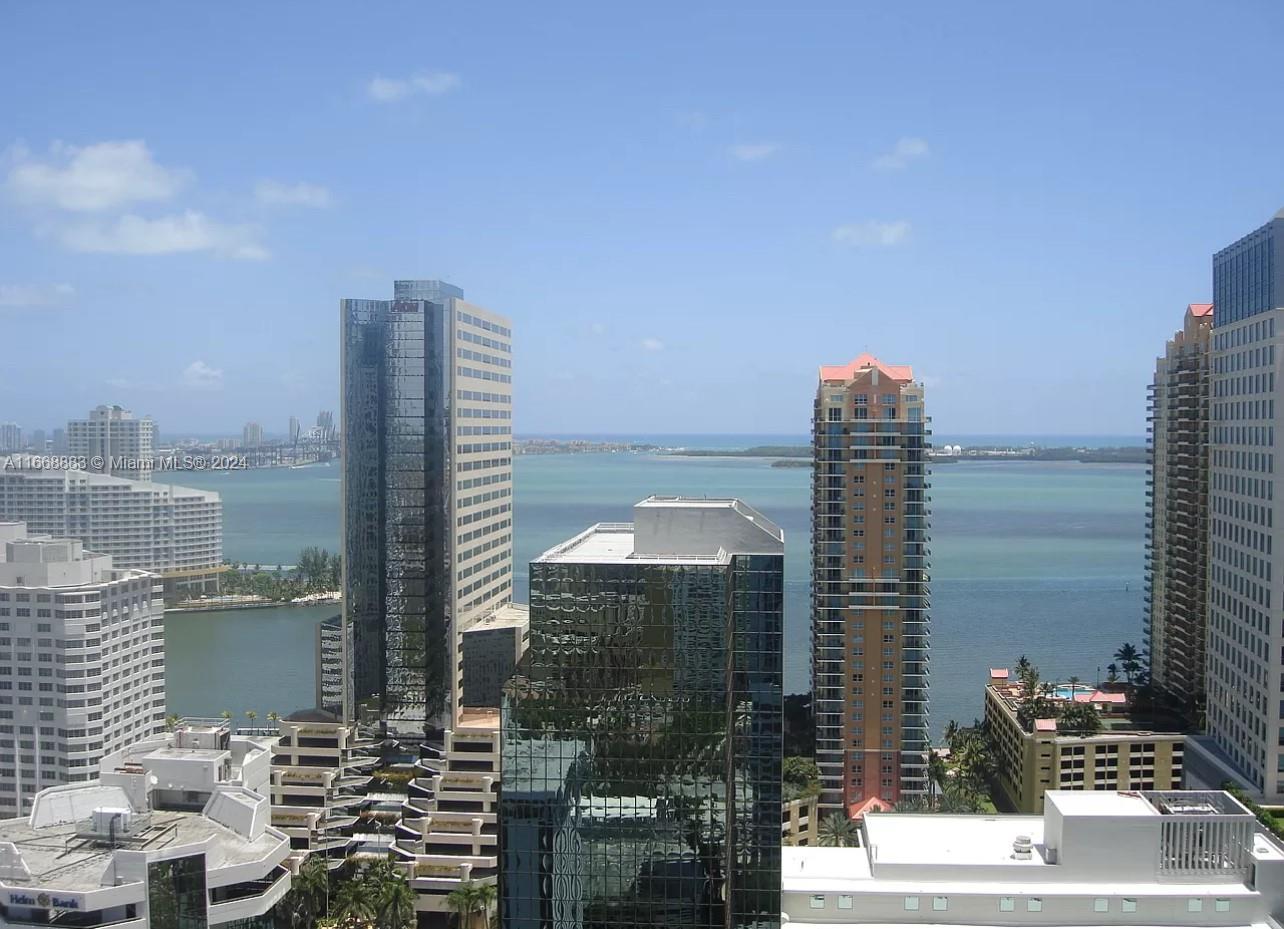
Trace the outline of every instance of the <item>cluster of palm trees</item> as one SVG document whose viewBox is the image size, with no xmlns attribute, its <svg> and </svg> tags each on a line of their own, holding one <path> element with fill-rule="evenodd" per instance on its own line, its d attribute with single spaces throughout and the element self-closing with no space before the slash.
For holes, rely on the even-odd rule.
<svg viewBox="0 0 1284 929">
<path fill-rule="evenodd" d="M 350 861 L 332 873 L 324 858 L 312 857 L 303 865 L 278 910 L 280 929 L 386 929 L 407 929 L 415 924 L 415 893 L 409 884 L 404 871 L 389 860 L 378 860 L 361 868 Z"/>
<path fill-rule="evenodd" d="M 479 884 L 469 881 L 447 895 L 447 904 L 456 915 L 460 929 L 486 929 L 490 921 L 490 913 L 497 899 L 497 887 L 492 883 Z"/>
<path fill-rule="evenodd" d="M 283 566 L 240 563 L 231 563 L 233 570 L 225 573 L 220 582 L 222 592 L 228 594 L 254 594 L 269 600 L 289 600 L 306 594 L 338 590 L 341 585 L 342 570 L 341 555 L 310 545 L 300 552 L 297 563 L 292 572 L 283 572 Z"/>
<path fill-rule="evenodd" d="M 1111 682 L 1117 681 L 1121 671 L 1128 685 L 1144 683 L 1146 677 L 1145 664 L 1145 656 L 1133 644 L 1126 642 L 1113 654 L 1114 661 L 1106 667 Z"/>
</svg>

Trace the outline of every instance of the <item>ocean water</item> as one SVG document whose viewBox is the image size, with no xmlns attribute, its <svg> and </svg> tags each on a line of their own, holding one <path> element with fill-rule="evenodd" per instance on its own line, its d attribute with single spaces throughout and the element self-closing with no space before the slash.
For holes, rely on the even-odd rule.
<svg viewBox="0 0 1284 929">
<path fill-rule="evenodd" d="M 1096 679 L 1122 641 L 1139 642 L 1141 636 L 1145 473 L 1144 466 L 1004 461 L 937 465 L 932 475 L 932 721 L 938 733 L 948 719 L 970 720 L 982 711 L 982 691 L 990 666 L 1012 666 L 1023 653 L 1050 676 Z M 529 560 L 597 521 L 627 521 L 632 503 L 652 493 L 740 497 L 780 525 L 786 533 L 786 691 L 809 690 L 809 469 L 772 468 L 769 461 L 734 458 L 690 458 L 621 453 L 517 457 L 515 468 L 515 583 L 517 600 L 526 599 Z M 313 703 L 314 623 L 334 610 L 279 609 L 174 615 L 167 623 L 167 662 L 172 712 L 209 713 L 224 709 L 287 712 Z M 180 482 L 220 491 L 225 499 L 225 556 L 250 563 L 291 564 L 306 544 L 338 549 L 338 465 L 185 475 Z M 796 436 L 719 437 L 725 444 L 685 436 L 685 445 L 728 448 L 797 442 Z M 1132 444 L 1127 437 L 1097 444 Z M 203 670 L 217 656 L 216 672 Z"/>
</svg>

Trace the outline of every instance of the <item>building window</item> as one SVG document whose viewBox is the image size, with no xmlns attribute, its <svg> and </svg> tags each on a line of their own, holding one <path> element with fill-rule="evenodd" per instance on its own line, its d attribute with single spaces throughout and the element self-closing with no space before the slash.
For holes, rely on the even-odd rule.
<svg viewBox="0 0 1284 929">
<path fill-rule="evenodd" d="M 1123 913 L 1135 913 L 1137 910 L 1137 900 L 1134 898 L 1123 898 L 1121 907 Z"/>
<path fill-rule="evenodd" d="M 1227 898 L 1217 898 L 1215 901 L 1215 911 L 1223 913 L 1230 911 L 1230 900 Z"/>
<path fill-rule="evenodd" d="M 1038 897 L 1027 898 L 1027 912 L 1042 912 L 1042 899 Z"/>
<path fill-rule="evenodd" d="M 933 896 L 933 911 L 944 911 L 948 910 L 948 898 L 945 896 Z"/>
<path fill-rule="evenodd" d="M 1009 896 L 1005 896 L 999 898 L 999 910 L 1002 912 L 1013 912 L 1015 908 L 1014 898 Z"/>
<path fill-rule="evenodd" d="M 1203 909 L 1203 903 L 1202 898 L 1194 897 L 1196 898 L 1189 898 L 1187 908 L 1189 913 L 1200 913 Z"/>
<path fill-rule="evenodd" d="M 904 899 L 904 911 L 917 911 L 919 908 L 919 896 L 906 896 Z"/>
<path fill-rule="evenodd" d="M 848 894 L 840 894 L 837 898 L 837 908 L 849 910 L 853 908 L 853 896 Z"/>
<path fill-rule="evenodd" d="M 1109 902 L 1108 898 L 1102 897 L 1097 897 L 1094 902 L 1094 912 L 1101 913 L 1109 912 Z"/>
<path fill-rule="evenodd" d="M 824 894 L 813 894 L 810 898 L 810 908 L 815 909 L 824 909 L 826 904 L 826 898 Z"/>
</svg>

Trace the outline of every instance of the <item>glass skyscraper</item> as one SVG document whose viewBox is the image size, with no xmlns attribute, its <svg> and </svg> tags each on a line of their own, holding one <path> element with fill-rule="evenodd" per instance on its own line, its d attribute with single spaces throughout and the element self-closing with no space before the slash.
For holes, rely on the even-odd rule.
<svg viewBox="0 0 1284 929">
<path fill-rule="evenodd" d="M 703 926 L 764 927 L 780 924 L 783 534 L 779 528 L 740 501 L 651 497 L 635 506 L 633 524 L 599 524 L 542 555 L 531 564 L 530 647 L 506 690 L 502 714 L 501 917 L 506 929 L 549 927 Z"/>
<path fill-rule="evenodd" d="M 347 709 L 382 721 L 393 736 L 411 739 L 451 727 L 459 705 L 458 636 L 467 622 L 511 598 L 511 333 L 508 320 L 465 302 L 460 288 L 432 281 L 395 281 L 393 300 L 342 300 L 344 625 L 348 648 Z"/>
</svg>

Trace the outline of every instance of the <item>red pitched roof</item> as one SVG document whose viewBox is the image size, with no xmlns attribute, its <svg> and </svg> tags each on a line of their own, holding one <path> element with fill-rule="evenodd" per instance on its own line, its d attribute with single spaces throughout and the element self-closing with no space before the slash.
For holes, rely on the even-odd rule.
<svg viewBox="0 0 1284 929">
<path fill-rule="evenodd" d="M 876 796 L 872 796 L 860 804 L 852 804 L 849 809 L 849 818 L 853 819 L 857 819 L 870 812 L 883 812 L 892 810 L 892 804 L 889 803 Z"/>
<path fill-rule="evenodd" d="M 820 380 L 850 380 L 862 369 L 876 368 L 886 377 L 899 381 L 913 381 L 912 367 L 907 365 L 887 365 L 869 353 L 863 353 L 847 365 L 820 366 Z"/>
<path fill-rule="evenodd" d="M 1213 314 L 1214 304 L 1189 304 L 1188 311 L 1195 317 L 1205 317 Z"/>
</svg>

